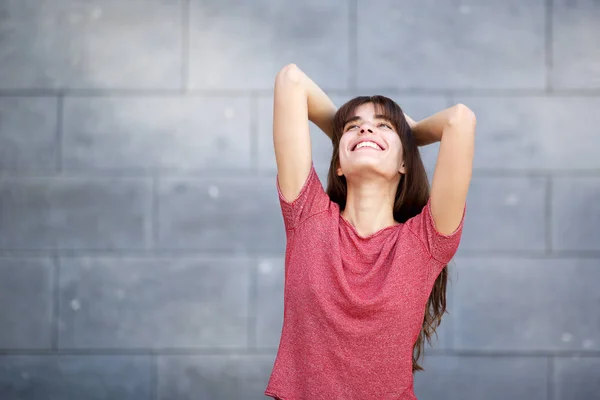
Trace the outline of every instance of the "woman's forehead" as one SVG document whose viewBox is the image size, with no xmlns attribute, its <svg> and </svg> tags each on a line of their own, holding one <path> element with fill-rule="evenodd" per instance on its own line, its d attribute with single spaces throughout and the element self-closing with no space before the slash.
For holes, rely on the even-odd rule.
<svg viewBox="0 0 600 400">
<path fill-rule="evenodd" d="M 384 106 L 380 104 L 366 103 L 356 107 L 352 113 L 350 114 L 349 119 L 360 119 L 364 120 L 377 119 L 390 119 L 390 116 L 388 115 Z"/>
</svg>

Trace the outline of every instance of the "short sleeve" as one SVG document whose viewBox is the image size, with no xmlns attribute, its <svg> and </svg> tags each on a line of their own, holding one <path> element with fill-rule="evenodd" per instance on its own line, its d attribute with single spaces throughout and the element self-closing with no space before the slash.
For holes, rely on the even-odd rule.
<svg viewBox="0 0 600 400">
<path fill-rule="evenodd" d="M 294 229 L 309 218 L 328 209 L 330 202 L 329 196 L 325 192 L 313 165 L 312 166 L 306 181 L 296 199 L 290 201 L 283 196 L 279 184 L 279 180 L 277 180 L 277 188 L 285 226 L 286 230 Z"/>
<path fill-rule="evenodd" d="M 455 231 L 448 235 L 444 235 L 437 230 L 431 212 L 431 205 L 429 200 L 423 209 L 420 214 L 410 219 L 406 222 L 407 227 L 417 236 L 427 249 L 430 255 L 436 260 L 442 264 L 447 264 L 455 254 L 458 249 L 463 229 L 466 206 L 461 220 L 459 225 Z"/>
</svg>

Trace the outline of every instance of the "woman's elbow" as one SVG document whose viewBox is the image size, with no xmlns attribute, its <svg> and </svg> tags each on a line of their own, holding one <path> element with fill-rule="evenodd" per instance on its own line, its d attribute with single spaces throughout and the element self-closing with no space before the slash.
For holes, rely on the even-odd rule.
<svg viewBox="0 0 600 400">
<path fill-rule="evenodd" d="M 448 125 L 453 126 L 459 126 L 471 128 L 474 134 L 474 130 L 476 123 L 476 116 L 474 112 L 468 107 L 461 103 L 457 103 L 453 108 L 452 113 L 448 121 Z"/>
<path fill-rule="evenodd" d="M 452 107 L 452 112 L 446 124 L 447 128 L 452 131 L 460 132 L 461 135 L 468 135 L 475 136 L 475 126 L 477 123 L 477 119 L 474 112 L 468 107 L 463 104 L 459 103 Z"/>
<path fill-rule="evenodd" d="M 302 71 L 298 68 L 296 64 L 291 63 L 285 66 L 277 73 L 275 81 L 275 85 L 290 84 L 288 83 L 296 84 L 300 83 L 302 76 Z"/>
</svg>

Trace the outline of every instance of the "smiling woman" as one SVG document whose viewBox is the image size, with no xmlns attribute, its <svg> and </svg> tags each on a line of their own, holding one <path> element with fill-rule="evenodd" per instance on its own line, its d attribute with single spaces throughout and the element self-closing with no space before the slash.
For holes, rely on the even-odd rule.
<svg viewBox="0 0 600 400">
<path fill-rule="evenodd" d="M 399 106 L 390 99 L 382 96 L 362 96 L 351 100 L 341 107 L 334 117 L 334 128 L 332 132 L 333 150 L 328 181 L 327 192 L 332 200 L 340 206 L 343 216 L 352 221 L 359 231 L 368 234 L 396 222 L 404 222 L 420 212 L 429 198 L 429 186 L 425 169 L 421 160 L 415 139 L 408 122 Z M 351 151 L 360 141 L 373 141 L 382 149 L 381 153 Z M 365 207 L 379 210 L 378 215 L 364 218 L 350 213 Z M 361 205 L 346 207 L 346 203 L 359 201 Z M 369 185 L 353 185 L 354 182 L 363 182 Z M 367 200 L 377 204 L 366 205 Z M 358 194 L 359 189 L 364 191 Z"/>
<path fill-rule="evenodd" d="M 337 110 L 327 96 L 296 65 L 288 65 L 278 74 L 275 85 L 273 134 L 278 171 L 277 182 L 287 239 L 285 273 L 284 323 L 278 354 L 265 395 L 281 399 L 415 399 L 412 374 L 421 368 L 418 363 L 426 341 L 434 334 L 446 309 L 447 264 L 454 255 L 459 245 L 472 166 L 475 125 L 474 115 L 466 106 L 456 105 L 415 124 L 393 100 L 382 96 L 356 97 Z M 326 192 L 322 186 L 312 163 L 308 123 L 310 119 L 332 139 L 333 149 Z M 431 192 L 417 146 L 441 141 Z"/>
</svg>

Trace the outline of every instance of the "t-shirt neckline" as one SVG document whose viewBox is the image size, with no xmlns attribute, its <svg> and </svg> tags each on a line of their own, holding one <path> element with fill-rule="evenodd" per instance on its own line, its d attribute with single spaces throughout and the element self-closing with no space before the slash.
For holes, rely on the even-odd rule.
<svg viewBox="0 0 600 400">
<path fill-rule="evenodd" d="M 399 223 L 382 228 L 371 234 L 366 236 L 362 236 L 350 222 L 344 217 L 340 210 L 339 217 L 343 222 L 351 231 L 356 237 L 362 240 L 368 240 L 373 238 L 387 231 L 392 229 L 397 228 L 403 224 Z"/>
</svg>

